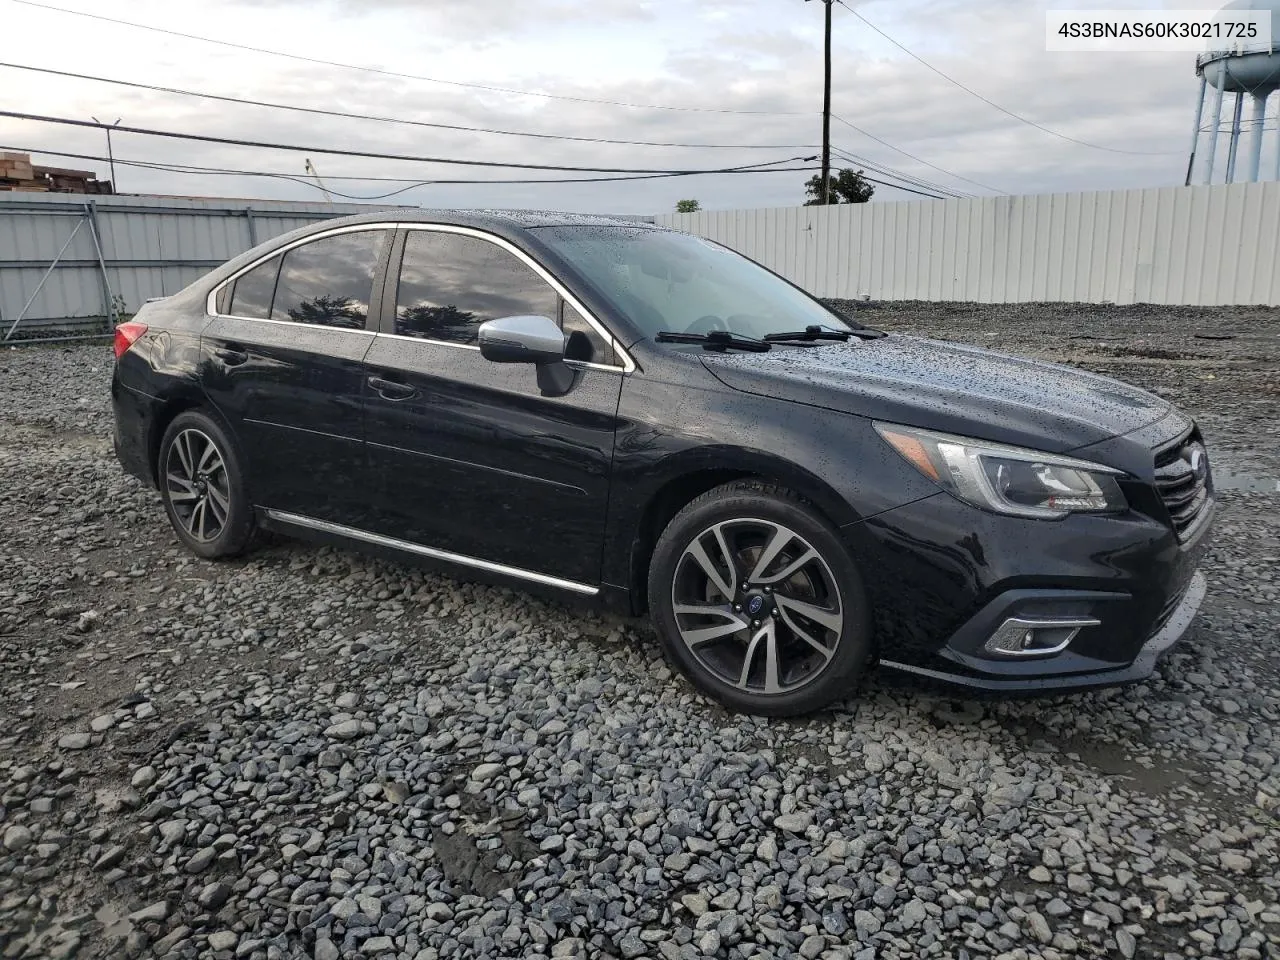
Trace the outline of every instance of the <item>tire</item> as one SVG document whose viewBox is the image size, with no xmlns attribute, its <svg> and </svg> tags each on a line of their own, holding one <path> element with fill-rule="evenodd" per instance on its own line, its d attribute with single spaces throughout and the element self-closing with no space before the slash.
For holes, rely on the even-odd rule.
<svg viewBox="0 0 1280 960">
<path fill-rule="evenodd" d="M 651 617 L 667 657 L 699 689 L 732 710 L 767 716 L 791 716 L 813 712 L 853 693 L 871 656 L 871 623 L 861 576 L 834 529 L 806 501 L 787 489 L 756 481 L 737 481 L 712 490 L 689 503 L 670 521 L 657 542 L 649 569 L 648 592 Z"/>
<path fill-rule="evenodd" d="M 160 443 L 156 475 L 166 512 L 178 537 L 190 551 L 207 559 L 229 558 L 242 553 L 251 543 L 254 533 L 254 515 L 237 449 L 224 428 L 214 419 L 199 410 L 180 413 L 169 425 Z"/>
</svg>

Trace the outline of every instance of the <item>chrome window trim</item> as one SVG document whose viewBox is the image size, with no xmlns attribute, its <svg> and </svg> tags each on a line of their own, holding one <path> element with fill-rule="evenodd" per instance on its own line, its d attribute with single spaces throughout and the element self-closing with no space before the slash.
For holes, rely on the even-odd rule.
<svg viewBox="0 0 1280 960">
<path fill-rule="evenodd" d="M 233 314 L 211 314 L 212 319 L 228 319 L 254 323 L 269 323 L 301 327 L 313 330 L 334 331 L 353 334 L 361 334 L 372 337 L 377 335 L 376 331 L 363 328 L 358 328 L 341 327 L 316 323 L 306 323 L 297 321 L 247 317 Z"/>
<path fill-rule="evenodd" d="M 478 350 L 478 346 L 434 339 L 410 337 L 366 329 L 362 331 L 267 318 L 253 318 L 217 312 L 216 299 L 222 289 L 268 260 L 305 244 L 339 234 L 380 230 L 412 230 L 465 235 L 489 242 L 509 252 L 531 269 L 586 320 L 622 360 L 621 365 L 565 360 L 571 365 L 606 371 L 634 372 L 636 366 L 630 354 L 616 337 L 553 275 L 534 259 L 504 238 L 475 228 L 446 224 L 391 221 L 337 227 L 304 236 L 264 254 L 212 288 L 206 297 L 206 314 L 210 317 L 288 324 L 310 328 L 341 329 L 421 343 L 441 344 L 449 347 Z"/>
<path fill-rule="evenodd" d="M 232 314 L 222 314 L 217 311 L 216 298 L 223 288 L 237 280 L 263 263 L 277 256 L 283 257 L 285 253 L 299 246 L 331 236 L 355 232 L 394 231 L 397 225 L 389 223 L 371 223 L 338 227 L 305 236 L 273 250 L 261 256 L 212 288 L 206 298 L 206 314 L 210 317 L 227 318 L 260 322 L 270 322 L 288 324 L 311 328 L 334 329 L 345 329 L 351 332 L 359 332 L 349 328 L 330 327 L 322 324 L 311 324 L 294 321 L 275 320 L 271 318 L 253 318 Z M 362 331 L 373 335 L 376 331 L 366 329 Z"/>
<path fill-rule="evenodd" d="M 542 584 L 588 596 L 599 594 L 599 588 L 585 584 L 494 562 L 455 553 L 323 520 L 267 508 L 266 513 L 268 517 L 279 522 L 354 539 L 430 558 Z"/>
<path fill-rule="evenodd" d="M 480 348 L 476 345 L 460 343 L 429 338 L 377 332 L 376 337 L 394 339 L 413 343 L 440 346 L 479 352 Z M 565 359 L 563 362 L 572 367 L 624 374 L 626 371 L 624 367 L 617 365 L 608 365 L 585 361 Z"/>
</svg>

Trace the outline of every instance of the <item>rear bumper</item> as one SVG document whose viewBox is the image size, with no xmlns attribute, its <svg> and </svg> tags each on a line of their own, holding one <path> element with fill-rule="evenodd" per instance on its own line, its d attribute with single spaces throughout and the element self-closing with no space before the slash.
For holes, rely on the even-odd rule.
<svg viewBox="0 0 1280 960">
<path fill-rule="evenodd" d="M 988 692 L 1021 693 L 1052 693 L 1123 685 L 1143 681 L 1151 676 L 1161 656 L 1184 636 L 1197 614 L 1206 592 L 1206 582 L 1202 573 L 1196 572 L 1182 596 L 1164 622 L 1139 650 L 1133 661 L 1125 667 L 1053 676 L 1038 676 L 1033 673 L 1017 676 L 995 676 L 984 673 L 953 672 L 883 659 L 879 665 L 945 683 Z"/>
<path fill-rule="evenodd" d="M 151 441 L 151 427 L 154 422 L 155 409 L 159 403 L 156 399 L 125 386 L 114 375 L 111 390 L 114 419 L 113 446 L 117 458 L 126 472 L 151 486 L 155 485 L 150 453 Z"/>
</svg>

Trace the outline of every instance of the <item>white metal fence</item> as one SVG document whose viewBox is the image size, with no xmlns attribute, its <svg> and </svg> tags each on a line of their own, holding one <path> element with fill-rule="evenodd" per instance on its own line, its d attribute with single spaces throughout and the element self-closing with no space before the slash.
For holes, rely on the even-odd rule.
<svg viewBox="0 0 1280 960">
<path fill-rule="evenodd" d="M 14 193 L 0 193 L 0 341 L 20 339 L 51 327 L 70 330 L 104 330 L 119 310 L 132 314 L 147 298 L 171 295 L 228 259 L 272 237 L 319 220 L 382 208 L 366 205 L 214 200 L 183 198 Z"/>
<path fill-rule="evenodd" d="M 818 296 L 894 300 L 1001 302 L 1057 301 L 1207 305 L 1280 305 L 1280 182 L 951 200 L 671 214 L 657 217 L 658 222 L 721 242 L 757 260 Z"/>
</svg>

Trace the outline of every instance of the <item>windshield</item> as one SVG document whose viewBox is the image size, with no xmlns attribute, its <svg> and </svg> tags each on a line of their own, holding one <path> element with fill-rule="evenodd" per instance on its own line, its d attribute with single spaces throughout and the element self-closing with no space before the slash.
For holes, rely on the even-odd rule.
<svg viewBox="0 0 1280 960">
<path fill-rule="evenodd" d="M 576 226 L 538 229 L 540 239 L 576 266 L 612 305 L 651 338 L 660 331 L 701 334 L 719 330 L 756 338 L 772 333 L 802 331 L 811 324 L 845 332 L 851 326 L 797 288 L 735 252 L 703 239 L 685 234 L 641 228 Z"/>
</svg>

